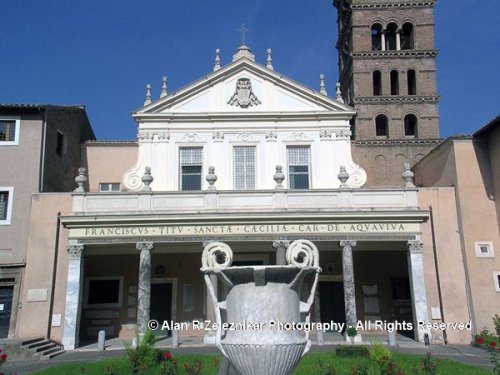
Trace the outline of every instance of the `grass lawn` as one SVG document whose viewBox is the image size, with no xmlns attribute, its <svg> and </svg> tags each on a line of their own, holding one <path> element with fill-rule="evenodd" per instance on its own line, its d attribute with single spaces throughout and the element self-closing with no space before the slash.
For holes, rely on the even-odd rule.
<svg viewBox="0 0 500 375">
<path fill-rule="evenodd" d="M 339 358 L 332 352 L 307 354 L 302 360 L 293 375 L 304 375 L 319 374 L 321 362 L 331 365 L 337 370 L 336 375 L 351 375 L 352 364 L 363 364 L 368 367 L 370 375 L 379 375 L 380 371 L 376 363 L 368 358 Z M 74 363 L 57 366 L 34 373 L 40 375 L 110 375 L 130 374 L 127 358 L 114 358 L 94 362 Z M 438 375 L 491 375 L 492 371 L 485 369 L 468 365 L 454 361 L 442 359 L 436 359 L 438 366 Z M 221 356 L 215 355 L 175 355 L 175 359 L 180 363 L 179 368 L 183 369 L 181 364 L 201 360 L 204 365 L 200 375 L 216 374 Z M 394 353 L 393 359 L 406 370 L 406 375 L 419 375 L 420 362 L 423 356 Z M 159 367 L 157 368 L 146 368 L 142 374 L 147 375 L 159 374 Z M 180 374 L 185 373 L 181 370 Z"/>
</svg>

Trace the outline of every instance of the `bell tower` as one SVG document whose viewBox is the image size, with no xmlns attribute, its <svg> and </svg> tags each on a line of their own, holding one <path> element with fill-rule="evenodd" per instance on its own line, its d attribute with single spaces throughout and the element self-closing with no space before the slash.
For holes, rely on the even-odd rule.
<svg viewBox="0 0 500 375">
<path fill-rule="evenodd" d="M 392 185 L 400 182 L 402 166 L 405 160 L 413 164 L 428 153 L 439 141 L 439 122 L 438 105 L 439 99 L 436 88 L 436 57 L 438 52 L 434 44 L 434 20 L 433 13 L 435 0 L 424 1 L 416 0 L 334 0 L 334 5 L 338 10 L 338 40 L 336 46 L 339 52 L 339 78 L 344 101 L 358 110 L 352 125 L 354 158 L 369 170 L 377 170 L 376 176 L 369 177 L 368 183 L 372 185 Z"/>
</svg>

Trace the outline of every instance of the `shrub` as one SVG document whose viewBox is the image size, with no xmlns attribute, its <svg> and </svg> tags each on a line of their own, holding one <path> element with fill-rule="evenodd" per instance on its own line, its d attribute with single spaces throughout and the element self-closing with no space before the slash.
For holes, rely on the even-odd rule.
<svg viewBox="0 0 500 375">
<path fill-rule="evenodd" d="M 335 349 L 336 355 L 339 357 L 345 358 L 356 357 L 365 357 L 369 356 L 369 351 L 367 347 L 363 346 L 340 346 Z"/>
<path fill-rule="evenodd" d="M 157 362 L 157 352 L 154 347 L 154 343 L 156 342 L 156 338 L 150 330 L 147 330 L 142 338 L 142 339 L 136 334 L 137 348 L 127 347 L 127 353 L 129 361 L 129 364 L 132 374 L 137 374 L 142 371 L 149 367 L 154 366 Z"/>
<path fill-rule="evenodd" d="M 202 361 L 199 359 L 193 359 L 191 362 L 183 364 L 184 371 L 186 375 L 196 375 L 200 374 L 203 368 Z"/>
<path fill-rule="evenodd" d="M 173 357 L 169 351 L 165 351 L 167 352 L 162 353 L 162 359 L 160 367 L 160 375 L 178 375 L 179 373 L 177 362 Z"/>
<path fill-rule="evenodd" d="M 336 368 L 329 364 L 323 361 L 320 361 L 319 363 L 319 367 L 317 373 L 319 375 L 335 375 L 338 373 L 337 372 Z"/>
<path fill-rule="evenodd" d="M 490 360 L 494 367 L 492 372 L 496 375 L 500 375 L 500 360 L 499 356 L 497 352 L 497 344 L 495 341 L 491 341 L 489 344 L 488 350 L 490 351 Z"/>
<path fill-rule="evenodd" d="M 387 361 L 382 363 L 381 365 L 381 369 L 380 374 L 383 375 L 406 375 L 406 374 L 405 370 L 398 365 L 391 359 Z"/>
<path fill-rule="evenodd" d="M 367 366 L 362 364 L 354 364 L 352 365 L 351 374 L 354 375 L 367 375 L 369 374 Z"/>
<path fill-rule="evenodd" d="M 432 356 L 430 352 L 427 352 L 424 358 L 421 362 L 421 366 L 424 374 L 429 375 L 436 375 L 437 373 L 437 366 L 436 362 Z"/>
<path fill-rule="evenodd" d="M 370 358 L 376 362 L 381 366 L 385 363 L 390 361 L 392 357 L 392 353 L 390 351 L 386 346 L 381 343 L 373 343 L 373 344 L 369 350 L 369 354 Z"/>
<path fill-rule="evenodd" d="M 471 342 L 471 346 L 480 348 L 487 349 L 490 342 L 494 341 L 498 344 L 500 342 L 499 338 L 494 335 L 488 331 L 488 329 L 484 328 L 479 334 L 474 336 L 474 340 Z"/>
<path fill-rule="evenodd" d="M 357 331 L 356 327 L 350 326 L 349 326 L 346 331 L 348 337 L 353 338 L 357 335 Z"/>
</svg>

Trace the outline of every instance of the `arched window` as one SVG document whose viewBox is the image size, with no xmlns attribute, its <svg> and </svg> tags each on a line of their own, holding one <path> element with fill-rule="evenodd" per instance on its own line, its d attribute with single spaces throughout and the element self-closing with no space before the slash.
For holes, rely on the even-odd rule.
<svg viewBox="0 0 500 375">
<path fill-rule="evenodd" d="M 412 23 L 408 22 L 407 22 L 403 25 L 401 33 L 401 49 L 403 50 L 414 49 L 414 27 Z"/>
<path fill-rule="evenodd" d="M 408 70 L 407 74 L 408 94 L 409 95 L 415 95 L 417 94 L 416 85 L 416 74 L 414 70 Z"/>
<path fill-rule="evenodd" d="M 378 96 L 382 95 L 382 75 L 380 71 L 377 70 L 372 73 L 373 87 L 373 94 L 374 96 Z"/>
<path fill-rule="evenodd" d="M 389 23 L 387 27 L 385 39 L 386 41 L 386 50 L 396 50 L 397 48 L 396 35 L 398 27 L 399 26 L 395 23 Z"/>
<path fill-rule="evenodd" d="M 388 135 L 388 120 L 386 116 L 381 114 L 376 117 L 375 121 L 376 129 L 376 136 L 383 137 L 387 137 Z"/>
<path fill-rule="evenodd" d="M 404 128 L 405 136 L 408 137 L 416 137 L 417 135 L 417 125 L 418 121 L 416 116 L 412 114 L 410 114 L 405 116 L 404 121 Z"/>
<path fill-rule="evenodd" d="M 371 28 L 372 49 L 373 50 L 382 50 L 382 25 L 377 23 L 378 24 L 374 24 Z"/>
<path fill-rule="evenodd" d="M 397 70 L 392 70 L 390 74 L 391 90 L 391 95 L 399 95 L 399 74 Z"/>
</svg>

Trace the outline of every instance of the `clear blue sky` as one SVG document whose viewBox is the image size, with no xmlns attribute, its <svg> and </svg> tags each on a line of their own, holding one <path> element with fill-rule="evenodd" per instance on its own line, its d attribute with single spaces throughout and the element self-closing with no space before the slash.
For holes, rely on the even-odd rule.
<svg viewBox="0 0 500 375">
<path fill-rule="evenodd" d="M 324 73 L 327 78 L 327 87 L 332 94 L 337 77 L 336 24 L 337 14 L 331 0 L 141 0 L 2 0 L 0 44 L 2 52 L 0 63 L 0 103 L 19 103 L 84 104 L 98 139 L 135 139 L 136 127 L 129 113 L 140 107 L 144 99 L 145 83 L 152 82 L 154 98 L 159 96 L 162 74 L 169 77 L 169 91 L 175 90 L 212 71 L 215 48 L 221 48 L 223 65 L 227 63 L 242 40 L 237 30 L 243 22 L 251 30 L 247 35 L 247 42 L 261 63 L 265 63 L 265 49 L 273 48 L 274 69 L 313 88 L 318 88 L 319 74 Z M 440 53 L 438 57 L 438 92 L 442 96 L 440 107 L 442 136 L 472 132 L 500 113 L 500 0 L 439 0 L 435 9 L 436 43 Z"/>
</svg>

